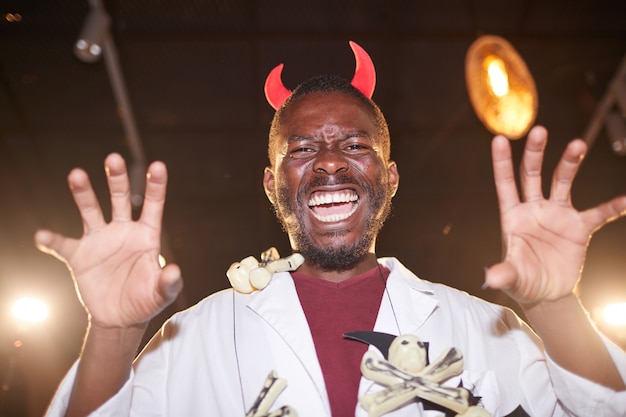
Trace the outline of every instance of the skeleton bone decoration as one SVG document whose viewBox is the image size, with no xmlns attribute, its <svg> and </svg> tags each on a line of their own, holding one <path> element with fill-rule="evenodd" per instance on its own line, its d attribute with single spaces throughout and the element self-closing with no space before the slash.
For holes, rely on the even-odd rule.
<svg viewBox="0 0 626 417">
<path fill-rule="evenodd" d="M 377 354 L 371 351 L 366 352 L 361 363 L 361 370 L 364 377 L 387 387 L 383 390 L 362 396 L 359 400 L 362 406 L 368 411 L 369 417 L 378 417 L 394 410 L 417 398 L 422 399 L 441 406 L 455 413 L 457 417 L 490 417 L 489 413 L 481 407 L 471 405 L 469 400 L 471 395 L 469 391 L 462 387 L 449 387 L 440 385 L 446 380 L 461 373 L 463 368 L 463 358 L 461 352 L 455 348 L 451 348 L 446 351 L 432 364 L 426 365 L 427 361 L 426 345 L 414 335 L 409 334 L 396 337 L 389 348 L 389 361 L 382 358 Z"/>
<path fill-rule="evenodd" d="M 277 272 L 295 271 L 304 261 L 303 255 L 296 253 L 281 259 L 276 248 L 272 247 L 261 253 L 261 262 L 252 256 L 250 256 L 238 262 L 231 264 L 226 274 L 232 287 L 238 292 L 246 294 L 259 290 L 264 289 L 269 283 L 273 274 Z"/>
<path fill-rule="evenodd" d="M 276 373 L 273 370 L 268 376 L 260 393 L 252 406 L 245 416 L 248 417 L 297 417 L 297 413 L 291 406 L 284 406 L 274 412 L 268 413 L 269 409 L 275 401 L 278 396 L 283 390 L 287 384 L 286 380 L 277 377 Z"/>
</svg>

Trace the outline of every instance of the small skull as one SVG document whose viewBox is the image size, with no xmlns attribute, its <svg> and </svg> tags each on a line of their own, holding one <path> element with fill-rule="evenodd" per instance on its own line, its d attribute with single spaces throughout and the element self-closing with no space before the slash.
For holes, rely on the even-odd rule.
<svg viewBox="0 0 626 417">
<path fill-rule="evenodd" d="M 391 344 L 389 350 L 389 362 L 400 369 L 411 374 L 415 375 L 422 371 L 426 365 L 427 357 L 426 345 L 416 336 L 411 334 L 405 334 L 395 338 Z"/>
</svg>

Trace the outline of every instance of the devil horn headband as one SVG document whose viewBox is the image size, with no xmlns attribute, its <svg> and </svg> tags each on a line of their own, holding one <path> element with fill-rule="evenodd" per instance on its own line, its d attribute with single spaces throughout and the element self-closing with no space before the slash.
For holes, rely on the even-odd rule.
<svg viewBox="0 0 626 417">
<path fill-rule="evenodd" d="M 363 48 L 351 40 L 349 44 L 354 54 L 356 62 L 355 72 L 351 84 L 353 86 L 363 93 L 366 97 L 371 98 L 375 89 L 376 79 L 375 69 L 371 58 Z M 265 84 L 264 89 L 267 101 L 275 110 L 279 109 L 292 92 L 283 85 L 281 75 L 284 64 L 278 64 L 268 75 Z"/>
</svg>

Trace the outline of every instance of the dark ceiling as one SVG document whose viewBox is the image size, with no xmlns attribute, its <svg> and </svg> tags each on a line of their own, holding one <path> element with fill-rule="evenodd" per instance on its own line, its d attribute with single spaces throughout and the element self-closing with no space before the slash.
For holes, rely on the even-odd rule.
<svg viewBox="0 0 626 417">
<path fill-rule="evenodd" d="M 225 271 L 231 263 L 275 245 L 285 255 L 289 245 L 273 216 L 261 186 L 268 126 L 273 112 L 263 97 L 263 82 L 270 69 L 284 61 L 283 81 L 290 88 L 312 75 L 331 72 L 351 78 L 355 63 L 347 41 L 356 40 L 371 54 L 379 77 L 374 97 L 387 116 L 392 134 L 392 157 L 398 162 L 402 179 L 393 214 L 379 240 L 378 255 L 396 255 L 422 278 L 450 284 L 493 301 L 508 303 L 500 294 L 480 289 L 484 267 L 499 260 L 500 248 L 496 201 L 492 180 L 489 150 L 490 135 L 474 115 L 466 91 L 463 68 L 466 49 L 480 33 L 505 36 L 524 58 L 536 81 L 539 95 L 538 123 L 546 125 L 552 134 L 545 168 L 548 173 L 568 140 L 583 134 L 626 52 L 626 2 L 619 0 L 484 0 L 370 1 L 115 0 L 103 2 L 112 19 L 112 33 L 139 134 L 142 150 L 148 160 L 165 160 L 170 170 L 169 200 L 166 207 L 164 248 L 168 259 L 182 265 L 185 291 L 171 310 L 187 307 L 211 292 L 228 286 Z M 29 409 L 13 415 L 40 415 L 59 380 L 77 354 L 86 321 L 65 265 L 35 250 L 31 236 L 40 226 L 80 237 L 81 224 L 64 179 L 75 165 L 88 169 L 106 208 L 107 204 L 102 161 L 113 150 L 133 159 L 119 114 L 105 62 L 87 64 L 74 57 L 73 46 L 89 11 L 88 1 L 4 0 L 0 6 L 0 161 L 0 300 L 4 312 L 15 295 L 33 293 L 46 299 L 52 308 L 49 324 L 26 337 L 14 389 L 27 394 Z M 602 302 L 626 298 L 626 220 L 621 220 L 598 233 L 591 244 L 581 292 L 592 313 Z M 626 191 L 626 158 L 613 154 L 605 129 L 601 129 L 573 188 L 575 205 L 586 208 Z M 1 323 L 3 356 L 11 353 L 14 328 Z M 154 321 L 151 333 L 160 325 L 165 314 Z M 517 158 L 522 143 L 513 142 Z"/>
</svg>

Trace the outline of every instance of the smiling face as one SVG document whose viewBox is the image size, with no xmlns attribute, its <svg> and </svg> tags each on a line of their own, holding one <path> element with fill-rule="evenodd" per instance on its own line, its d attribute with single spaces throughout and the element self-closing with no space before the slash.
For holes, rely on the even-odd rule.
<svg viewBox="0 0 626 417">
<path fill-rule="evenodd" d="M 265 192 L 274 206 L 277 215 L 288 235 L 293 249 L 302 253 L 307 264 L 323 271 L 345 271 L 356 268 L 366 259 L 375 259 L 374 250 L 376 237 L 390 210 L 391 200 L 397 188 L 399 177 L 395 163 L 387 160 L 384 155 L 385 146 L 373 111 L 357 98 L 343 92 L 320 93 L 316 92 L 297 98 L 284 109 L 274 129 L 275 143 L 272 166 L 266 169 L 264 179 Z"/>
</svg>

